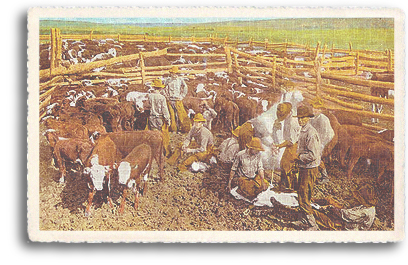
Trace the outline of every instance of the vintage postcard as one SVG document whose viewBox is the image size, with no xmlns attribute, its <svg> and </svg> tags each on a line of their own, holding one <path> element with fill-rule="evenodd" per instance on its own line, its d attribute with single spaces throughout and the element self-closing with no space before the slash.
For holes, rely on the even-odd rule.
<svg viewBox="0 0 408 265">
<path fill-rule="evenodd" d="M 185 8 L 172 7 L 160 8 L 32 8 L 28 13 L 28 226 L 29 239 L 36 242 L 394 242 L 404 239 L 404 27 L 404 13 L 399 9 L 341 8 L 217 8 L 207 7 Z"/>
</svg>

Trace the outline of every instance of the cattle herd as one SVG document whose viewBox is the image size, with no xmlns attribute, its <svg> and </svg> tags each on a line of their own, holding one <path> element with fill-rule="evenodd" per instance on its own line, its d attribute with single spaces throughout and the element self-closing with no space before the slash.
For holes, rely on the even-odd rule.
<svg viewBox="0 0 408 265">
<path fill-rule="evenodd" d="M 157 178 L 161 182 L 171 182 L 174 174 L 168 174 L 161 132 L 146 130 L 149 109 L 146 103 L 151 83 L 138 84 L 125 78 L 107 79 L 90 78 L 84 75 L 64 77 L 70 85 L 59 86 L 53 93 L 45 115 L 41 120 L 42 135 L 46 137 L 52 156 L 47 158 L 58 170 L 58 178 L 53 182 L 65 185 L 71 180 L 68 176 L 78 171 L 86 181 L 88 192 L 82 196 L 86 207 L 81 214 L 92 217 L 92 204 L 94 195 L 101 194 L 109 206 L 113 207 L 112 190 L 119 187 L 121 196 L 119 214 L 124 212 L 128 190 L 134 191 L 134 209 L 139 208 L 139 195 L 146 195 L 148 179 Z M 271 128 L 276 118 L 276 105 L 283 101 L 290 101 L 295 109 L 304 99 L 303 94 L 292 87 L 288 89 L 283 82 L 278 90 L 247 80 L 243 81 L 240 77 L 220 71 L 184 76 L 188 87 L 188 94 L 182 101 L 190 118 L 200 111 L 200 104 L 204 101 L 219 114 L 212 122 L 212 131 L 218 142 L 230 136 L 233 129 L 250 120 L 254 126 L 255 135 L 261 139 L 266 148 L 266 154 L 273 143 L 270 139 Z M 343 111 L 331 111 L 322 111 L 329 119 L 335 135 L 323 152 L 323 158 L 329 168 L 333 167 L 344 176 L 344 182 L 358 178 L 361 172 L 373 168 L 371 177 L 379 188 L 385 181 L 393 183 L 394 157 L 394 134 L 392 129 L 377 131 L 364 127 L 362 118 Z M 224 47 L 210 44 L 196 45 L 185 43 L 175 43 L 171 45 L 164 43 L 123 43 L 113 40 L 93 40 L 71 41 L 63 40 L 63 65 L 89 62 L 146 51 L 153 51 L 167 47 L 169 52 L 180 53 L 197 53 L 224 52 Z M 145 66 L 150 66 L 204 63 L 205 57 L 172 58 L 164 56 L 156 58 L 146 58 Z M 95 72 L 107 70 L 113 72 L 126 67 L 130 68 L 138 65 L 138 59 L 93 70 Z M 44 44 L 40 48 L 40 69 L 49 68 L 48 46 Z M 269 161 L 269 169 L 274 170 L 275 178 L 279 178 L 278 163 Z M 170 137 L 171 146 L 176 146 L 181 137 L 173 132 Z M 386 190 L 377 191 L 380 196 L 393 196 L 393 186 Z M 219 187 L 226 186 L 228 175 L 219 182 Z M 157 171 L 152 171 L 152 165 L 157 166 Z M 354 170 L 357 163 L 359 170 Z"/>
</svg>

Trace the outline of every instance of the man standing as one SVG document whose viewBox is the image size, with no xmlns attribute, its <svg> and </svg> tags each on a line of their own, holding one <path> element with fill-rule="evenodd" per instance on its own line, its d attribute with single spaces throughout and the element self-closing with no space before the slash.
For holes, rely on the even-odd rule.
<svg viewBox="0 0 408 265">
<path fill-rule="evenodd" d="M 202 114 L 203 114 L 204 119 L 206 119 L 206 124 L 205 122 L 204 126 L 211 131 L 212 127 L 212 122 L 215 117 L 216 119 L 217 113 L 214 109 L 213 109 L 208 106 L 208 102 L 204 100 L 200 105 L 200 109 Z"/>
<path fill-rule="evenodd" d="M 331 126 L 329 118 L 322 113 L 322 108 L 324 107 L 323 102 L 320 98 L 316 97 L 311 101 L 311 105 L 313 109 L 314 118 L 310 120 L 311 125 L 315 128 L 319 135 L 321 143 L 320 150 L 322 155 L 325 147 L 333 138 L 335 134 L 333 129 Z M 327 172 L 325 165 L 322 160 L 319 166 L 319 172 L 322 174 L 318 182 L 322 184 L 328 182 L 329 180 Z"/>
<path fill-rule="evenodd" d="M 297 161 L 299 169 L 299 177 L 298 199 L 300 212 L 305 215 L 307 230 L 319 230 L 314 217 L 314 211 L 311 206 L 311 201 L 313 194 L 314 183 L 319 175 L 319 171 L 318 168 L 321 162 L 321 145 L 318 133 L 314 127 L 310 123 L 310 118 L 314 117 L 312 110 L 308 107 L 303 105 L 298 107 L 297 112 L 297 116 L 298 122 L 301 127 L 298 143 L 298 147 L 297 152 L 298 156 Z"/>
<path fill-rule="evenodd" d="M 165 87 L 161 79 L 155 79 L 152 84 L 154 91 L 148 95 L 148 99 L 150 107 L 150 115 L 148 119 L 148 126 L 149 130 L 157 130 L 162 131 L 163 137 L 163 144 L 165 149 L 166 155 L 169 155 L 169 141 L 170 143 L 168 128 L 171 122 L 169 112 L 167 106 L 166 98 L 160 94 L 160 90 Z"/>
<path fill-rule="evenodd" d="M 168 161 L 169 164 L 175 164 L 182 155 L 183 153 L 190 154 L 189 157 L 179 164 L 178 169 L 181 171 L 185 171 L 195 162 L 202 162 L 209 163 L 210 158 L 215 155 L 214 144 L 214 139 L 212 133 L 203 125 L 206 121 L 203 117 L 201 113 L 195 115 L 193 122 L 193 126 L 189 132 L 185 140 L 179 148 L 177 148 L 171 157 Z"/>
<path fill-rule="evenodd" d="M 179 71 L 178 66 L 173 66 L 170 70 L 170 76 L 164 82 L 166 87 L 165 94 L 169 102 L 169 108 L 171 120 L 171 130 L 175 132 L 179 131 L 182 132 L 187 132 L 190 130 L 191 126 L 190 120 L 186 112 L 182 101 L 187 94 L 188 88 L 183 78 L 176 76 Z"/>
<path fill-rule="evenodd" d="M 284 147 L 285 149 L 280 162 L 281 174 L 281 186 L 292 191 L 295 187 L 295 179 L 293 179 L 291 174 L 288 174 L 295 162 L 297 155 L 298 137 L 299 139 L 300 128 L 299 124 L 295 117 L 292 116 L 292 104 L 288 102 L 283 102 L 285 103 L 280 103 L 277 107 L 277 118 L 274 124 L 274 129 L 275 131 L 284 129 L 283 130 L 283 142 L 275 146 L 279 149 Z M 282 127 L 282 120 L 283 122 L 283 129 Z"/>
<path fill-rule="evenodd" d="M 238 152 L 235 159 L 231 169 L 230 174 L 228 185 L 229 192 L 231 189 L 231 184 L 236 172 L 239 177 L 238 182 L 238 186 L 237 193 L 245 197 L 250 200 L 256 198 L 259 193 L 266 190 L 269 184 L 264 178 L 264 170 L 260 152 L 264 150 L 261 143 L 260 138 L 255 137 L 247 144 L 247 148 Z"/>
</svg>

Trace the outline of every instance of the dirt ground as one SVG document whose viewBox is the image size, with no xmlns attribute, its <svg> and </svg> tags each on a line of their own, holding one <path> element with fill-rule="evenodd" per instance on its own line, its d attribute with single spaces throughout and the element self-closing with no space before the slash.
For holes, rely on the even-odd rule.
<svg viewBox="0 0 408 265">
<path fill-rule="evenodd" d="M 246 202 L 237 200 L 226 191 L 228 174 L 216 165 L 204 173 L 193 173 L 189 172 L 179 173 L 166 163 L 165 168 L 165 181 L 159 181 L 157 177 L 157 167 L 154 163 L 152 171 L 152 176 L 148 181 L 148 190 L 141 198 L 138 210 L 133 209 L 134 195 L 128 195 L 124 213 L 119 216 L 118 211 L 121 194 L 120 189 L 117 183 L 113 183 L 113 193 L 112 197 L 115 204 L 112 209 L 98 194 L 94 200 L 95 204 L 90 217 L 84 217 L 84 211 L 87 204 L 88 189 L 85 181 L 78 172 L 69 171 L 65 184 L 60 184 L 58 172 L 51 164 L 51 148 L 42 133 L 40 139 L 40 230 L 76 231 L 106 231 L 139 230 L 157 231 L 214 230 L 254 231 L 259 230 L 267 231 L 296 230 L 289 221 L 297 221 L 297 208 L 290 209 L 274 202 L 274 208 L 262 207 L 254 207 Z M 337 163 L 327 166 L 330 179 L 330 183 L 315 186 L 314 199 L 323 199 L 329 195 L 347 206 L 351 195 L 348 189 L 353 183 L 364 182 L 372 183 L 376 188 L 380 198 L 376 208 L 377 214 L 371 230 L 394 230 L 394 218 L 392 189 L 393 177 L 387 178 L 385 183 L 377 185 L 372 171 L 356 166 L 357 177 L 352 180 L 346 180 L 345 172 L 339 169 Z M 183 140 L 183 135 L 171 133 L 171 147 L 175 146 Z M 279 188 L 279 172 L 275 172 L 273 181 L 274 187 Z M 226 137 L 216 133 L 216 146 Z M 43 132 L 45 128 L 41 125 L 39 130 Z"/>
</svg>

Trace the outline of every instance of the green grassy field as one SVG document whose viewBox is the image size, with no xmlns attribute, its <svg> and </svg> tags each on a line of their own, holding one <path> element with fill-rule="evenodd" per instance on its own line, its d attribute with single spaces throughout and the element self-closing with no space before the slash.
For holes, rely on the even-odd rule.
<svg viewBox="0 0 408 265">
<path fill-rule="evenodd" d="M 227 36 L 233 40 L 247 41 L 251 38 L 262 41 L 266 39 L 273 43 L 281 43 L 285 41 L 315 46 L 319 40 L 323 44 L 327 44 L 329 49 L 333 43 L 336 48 L 349 49 L 349 42 L 352 42 L 353 49 L 384 50 L 389 49 L 394 50 L 394 30 L 392 20 L 375 19 L 276 19 L 262 21 L 205 23 L 199 24 L 178 24 L 174 26 L 171 24 L 164 24 L 160 26 L 144 27 L 138 24 L 106 24 L 85 22 L 59 21 L 42 20 L 40 23 L 40 34 L 50 34 L 50 28 L 55 27 L 60 28 L 62 34 L 89 34 L 92 29 L 94 34 L 123 34 L 127 35 L 140 34 L 146 34 L 158 36 L 190 37 L 190 36 L 203 37 L 207 37 L 211 35 L 223 38 Z"/>
</svg>

